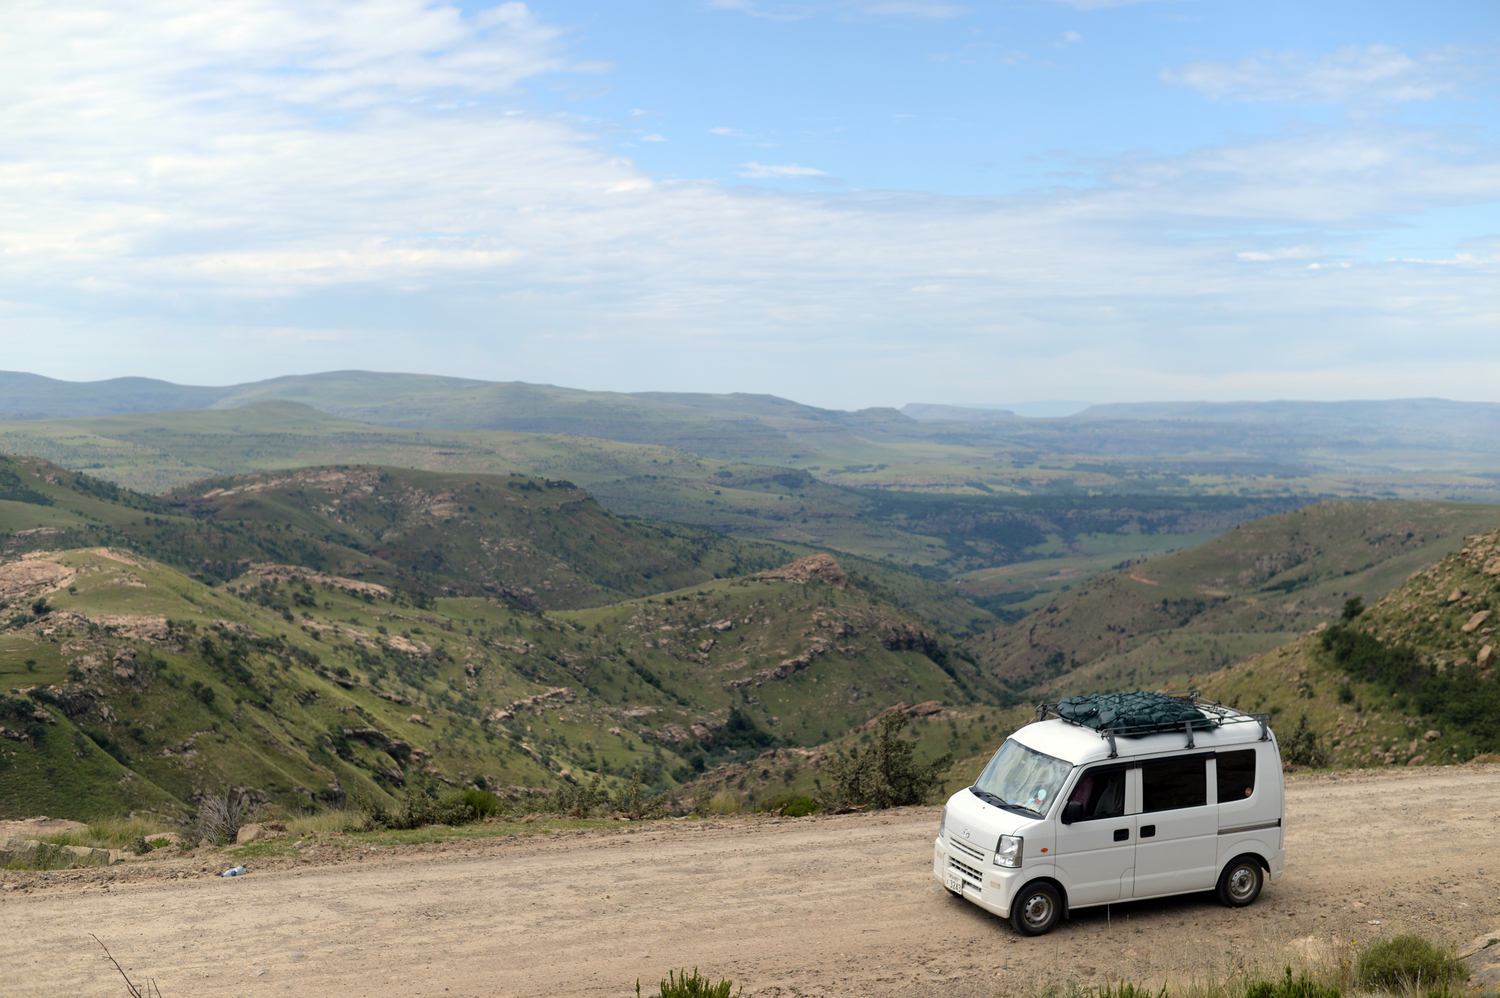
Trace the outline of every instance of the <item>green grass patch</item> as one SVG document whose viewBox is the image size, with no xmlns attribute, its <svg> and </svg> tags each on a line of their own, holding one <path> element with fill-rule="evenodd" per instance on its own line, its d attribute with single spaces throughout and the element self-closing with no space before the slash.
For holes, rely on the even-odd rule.
<svg viewBox="0 0 1500 998">
<path fill-rule="evenodd" d="M 1356 980 L 1363 986 L 1395 992 L 1444 988 L 1450 984 L 1468 978 L 1468 967 L 1448 949 L 1440 948 L 1421 936 L 1407 934 L 1371 943 L 1360 955 L 1355 972 Z"/>
</svg>

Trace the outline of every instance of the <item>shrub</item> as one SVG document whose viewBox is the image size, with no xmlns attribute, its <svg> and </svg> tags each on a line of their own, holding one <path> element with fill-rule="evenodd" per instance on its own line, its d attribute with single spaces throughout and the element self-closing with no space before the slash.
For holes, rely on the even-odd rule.
<svg viewBox="0 0 1500 998">
<path fill-rule="evenodd" d="M 826 811 L 841 806 L 868 806 L 880 809 L 925 803 L 932 792 L 941 786 L 944 776 L 954 761 L 951 752 L 929 763 L 919 763 L 914 756 L 915 744 L 898 736 L 907 723 L 906 715 L 898 709 L 882 717 L 876 742 L 862 754 L 856 746 L 846 756 L 842 753 L 827 764 L 826 771 L 832 780 L 833 786 L 825 792 L 819 780 L 819 803 Z"/>
<path fill-rule="evenodd" d="M 585 787 L 582 783 L 564 786 L 554 795 L 556 811 L 571 817 L 582 818 L 590 817 L 597 811 L 609 809 L 611 803 L 607 792 L 602 787 L 602 777 L 596 774 Z"/>
<path fill-rule="evenodd" d="M 706 809 L 699 811 L 700 816 L 720 816 L 740 814 L 743 809 L 743 803 L 740 797 L 728 791 L 722 790 L 712 794 L 707 800 Z"/>
<path fill-rule="evenodd" d="M 216 845 L 222 845 L 234 840 L 240 828 L 245 824 L 253 822 L 258 816 L 260 807 L 244 796 L 225 790 L 218 794 L 205 795 L 199 805 L 197 820 L 197 833 L 200 839 L 205 839 Z"/>
<path fill-rule="evenodd" d="M 777 795 L 762 802 L 757 809 L 762 812 L 779 812 L 785 816 L 792 817 L 802 817 L 813 813 L 818 807 L 818 802 L 812 797 L 805 794 L 793 792 Z"/>
<path fill-rule="evenodd" d="M 716 984 L 711 983 L 711 979 L 699 975 L 696 967 L 690 976 L 685 970 L 678 973 L 669 972 L 669 978 L 660 981 L 658 995 L 650 998 L 729 998 L 743 993 L 743 985 L 738 992 L 732 990 L 732 981 L 723 978 Z M 637 979 L 636 986 L 636 998 L 641 998 L 640 983 Z"/>
<path fill-rule="evenodd" d="M 1364 986 L 1393 990 L 1404 990 L 1409 988 L 1446 986 L 1450 981 L 1467 979 L 1468 968 L 1449 951 L 1441 949 L 1422 937 L 1414 935 L 1402 935 L 1373 943 L 1360 955 L 1355 978 Z"/>
<path fill-rule="evenodd" d="M 494 793 L 481 789 L 468 789 L 462 792 L 462 799 L 474 813 L 477 818 L 486 818 L 500 813 L 503 809 L 500 799 Z"/>
<path fill-rule="evenodd" d="M 1280 746 L 1283 760 L 1290 765 L 1317 767 L 1325 766 L 1328 762 L 1328 753 L 1322 746 L 1319 736 L 1311 727 L 1307 714 L 1303 711 L 1292 733 Z"/>
<path fill-rule="evenodd" d="M 1097 990 L 1098 998 L 1166 998 L 1167 992 L 1167 987 L 1165 983 L 1159 992 L 1153 993 L 1150 988 L 1129 983 L 1122 980 L 1116 987 L 1111 987 L 1107 982 Z"/>
<path fill-rule="evenodd" d="M 644 786 L 641 769 L 637 769 L 633 774 L 631 784 L 623 802 L 623 810 L 631 820 L 644 820 L 659 819 L 667 816 L 670 806 L 667 794 L 650 795 Z"/>
<path fill-rule="evenodd" d="M 1293 979 L 1291 967 L 1287 965 L 1283 979 L 1275 982 L 1263 980 L 1249 983 L 1245 992 L 1245 998 L 1340 998 L 1341 992 L 1337 986 L 1318 982 L 1312 978 L 1304 971 L 1297 979 Z"/>
<path fill-rule="evenodd" d="M 455 826 L 470 823 L 476 819 L 477 813 L 465 799 L 465 792 L 454 792 L 438 800 L 409 788 L 403 791 L 394 808 L 388 808 L 379 800 L 358 794 L 355 799 L 356 808 L 364 815 L 363 825 L 365 830 L 411 830 L 427 825 L 444 825 Z"/>
</svg>

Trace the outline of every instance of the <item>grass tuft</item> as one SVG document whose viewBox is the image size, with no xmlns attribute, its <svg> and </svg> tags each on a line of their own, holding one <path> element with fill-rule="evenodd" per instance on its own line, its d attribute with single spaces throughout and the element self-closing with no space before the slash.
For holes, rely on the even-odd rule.
<svg viewBox="0 0 1500 998">
<path fill-rule="evenodd" d="M 1402 935 L 1373 943 L 1360 955 L 1356 970 L 1356 979 L 1363 986 L 1402 992 L 1414 989 L 1444 988 L 1453 981 L 1468 979 L 1468 967 L 1450 951 L 1439 947 L 1418 935 Z"/>
<path fill-rule="evenodd" d="M 686 970 L 675 973 L 669 970 L 669 978 L 660 981 L 658 994 L 650 998 L 729 998 L 743 993 L 743 986 L 737 991 L 732 991 L 732 981 L 723 978 L 716 984 L 708 977 L 701 976 L 696 967 L 690 976 Z M 641 998 L 641 989 L 639 979 L 636 983 L 636 998 Z"/>
</svg>

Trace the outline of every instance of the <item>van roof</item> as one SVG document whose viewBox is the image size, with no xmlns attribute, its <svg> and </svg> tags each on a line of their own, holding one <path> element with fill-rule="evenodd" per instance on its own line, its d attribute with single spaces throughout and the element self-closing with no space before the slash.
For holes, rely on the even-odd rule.
<svg viewBox="0 0 1500 998">
<path fill-rule="evenodd" d="M 1025 746 L 1076 765 L 1111 759 L 1112 743 L 1109 734 L 1055 717 L 1030 723 L 1010 735 Z M 1191 735 L 1195 751 L 1209 751 L 1225 747 L 1253 744 L 1262 739 L 1262 727 L 1255 716 L 1222 708 L 1222 723 L 1216 727 L 1194 728 Z M 1138 735 L 1115 735 L 1112 742 L 1115 755 L 1121 759 L 1187 750 L 1188 736 L 1186 730 L 1179 729 Z"/>
</svg>

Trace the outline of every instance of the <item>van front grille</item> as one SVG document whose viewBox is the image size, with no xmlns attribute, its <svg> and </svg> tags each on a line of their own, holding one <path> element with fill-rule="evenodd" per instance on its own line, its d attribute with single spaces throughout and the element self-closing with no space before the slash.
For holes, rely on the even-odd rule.
<svg viewBox="0 0 1500 998">
<path fill-rule="evenodd" d="M 966 843 L 949 837 L 950 844 L 973 858 L 983 862 L 985 858 L 985 854 L 981 851 Z"/>
<path fill-rule="evenodd" d="M 957 871 L 966 879 L 971 881 L 977 886 L 982 886 L 982 875 L 980 871 L 950 856 L 949 861 L 950 867 Z"/>
</svg>

